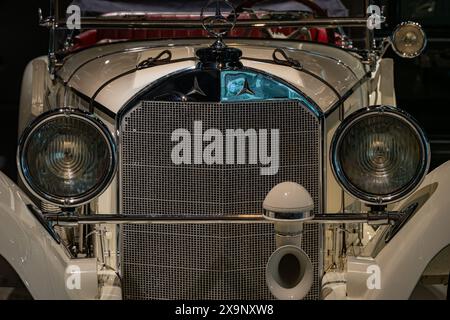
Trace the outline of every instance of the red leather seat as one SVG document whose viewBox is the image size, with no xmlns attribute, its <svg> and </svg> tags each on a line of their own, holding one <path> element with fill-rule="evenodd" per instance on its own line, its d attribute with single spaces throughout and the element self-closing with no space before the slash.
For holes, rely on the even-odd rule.
<svg viewBox="0 0 450 320">
<path fill-rule="evenodd" d="M 207 36 L 207 32 L 203 30 L 184 29 L 174 30 L 163 29 L 159 30 L 151 29 L 99 29 L 97 30 L 90 30 L 83 32 L 74 39 L 74 45 L 70 50 L 75 51 L 92 46 L 101 42 L 119 40 L 135 40 L 158 39 L 196 38 Z M 236 28 L 228 35 L 231 37 L 258 38 L 267 38 L 267 34 L 260 29 L 256 28 L 250 29 Z M 312 41 L 324 43 L 328 43 L 329 41 L 326 29 L 321 29 L 313 28 L 309 30 Z M 187 20 L 185 19 L 199 20 L 199 16 L 187 15 L 177 15 L 171 16 L 163 15 L 151 15 L 151 19 L 171 19 L 173 20 L 180 19 Z M 287 36 L 297 29 L 297 28 L 275 28 L 272 30 Z M 297 39 L 302 40 L 307 38 L 300 35 Z M 244 19 L 249 17 L 241 15 Z"/>
</svg>

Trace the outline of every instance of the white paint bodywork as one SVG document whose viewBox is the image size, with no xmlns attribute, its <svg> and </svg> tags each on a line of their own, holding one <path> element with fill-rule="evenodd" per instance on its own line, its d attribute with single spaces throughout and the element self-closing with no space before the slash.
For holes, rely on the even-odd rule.
<svg viewBox="0 0 450 320">
<path fill-rule="evenodd" d="M 450 162 L 447 162 L 428 175 L 417 191 L 400 205 L 402 207 L 417 200 L 417 198 L 424 196 L 428 199 L 423 205 L 403 227 L 393 239 L 385 245 L 381 251 L 373 257 L 353 257 L 348 260 L 348 265 L 345 277 L 347 281 L 347 294 L 349 299 L 408 299 L 425 269 L 433 258 L 442 250 L 450 244 L 450 234 L 449 230 L 450 224 L 450 199 L 447 194 L 450 187 Z M 369 289 L 366 283 L 369 276 L 367 272 L 368 266 L 377 265 L 380 271 L 380 288 Z M 382 238 L 372 244 L 375 248 L 385 240 Z"/>
<path fill-rule="evenodd" d="M 97 264 L 96 259 L 71 259 L 66 249 L 55 241 L 49 233 L 27 208 L 27 204 L 32 204 L 31 200 L 11 181 L 2 173 L 0 175 L 0 255 L 5 258 L 17 273 L 31 294 L 36 299 L 94 299 L 99 297 L 97 274 Z M 80 289 L 71 290 L 65 285 L 70 274 L 65 272 L 69 266 L 75 266 L 79 268 L 81 276 Z"/>
<path fill-rule="evenodd" d="M 56 242 L 30 212 L 26 206 L 31 202 L 19 188 L 0 173 L 0 253 L 13 267 L 36 299 L 115 299 L 121 297 L 115 286 L 106 286 L 99 290 L 98 281 L 99 268 L 95 259 L 72 259 L 64 247 Z M 408 299 L 424 267 L 435 254 L 450 242 L 448 206 L 450 201 L 446 195 L 450 187 L 450 164 L 447 163 L 430 174 L 422 185 L 434 182 L 440 184 L 435 193 L 390 243 L 383 248 L 376 258 L 350 258 L 345 276 L 347 284 L 334 286 L 332 294 L 328 297 L 360 299 Z M 327 86 L 309 75 L 285 66 L 253 61 L 244 58 L 270 59 L 274 48 L 281 47 L 298 59 L 308 69 L 330 82 L 341 95 L 348 90 L 366 74 L 367 69 L 355 55 L 334 47 L 311 43 L 279 42 L 255 40 L 233 41 L 228 44 L 243 50 L 244 66 L 262 71 L 283 79 L 299 89 L 313 99 L 323 112 L 328 111 L 338 98 Z M 138 63 L 167 49 L 171 50 L 174 59 L 193 57 L 197 48 L 210 44 L 210 40 L 182 40 L 173 42 L 161 41 L 129 42 L 94 47 L 68 57 L 57 75 L 57 79 L 89 98 L 109 79 L 135 67 Z M 159 79 L 178 71 L 196 67 L 194 61 L 185 61 L 142 70 L 112 82 L 97 96 L 96 101 L 113 113 L 117 113 L 133 96 Z M 370 104 L 383 103 L 396 104 L 393 83 L 392 60 L 384 59 L 379 62 L 372 79 L 353 92 L 344 105 L 344 116 Z M 41 84 L 33 82 L 36 70 L 32 62 L 26 69 L 23 82 L 20 112 L 20 131 L 28 121 L 38 115 L 32 104 L 40 99 L 33 97 L 33 92 L 42 92 L 32 88 Z M 328 159 L 329 155 L 325 153 L 326 165 L 326 206 L 324 210 L 329 213 L 342 211 L 341 189 L 332 175 Z M 72 94 L 59 81 L 48 78 L 49 94 L 47 108 L 61 107 L 68 101 L 62 97 Z M 96 204 L 99 214 L 117 212 L 116 194 L 118 182 L 114 181 L 110 188 L 100 196 Z M 377 291 L 368 291 L 366 287 L 367 274 L 364 268 L 375 262 L 383 269 L 383 287 Z M 65 284 L 67 276 L 66 268 L 72 264 L 80 265 L 84 276 L 81 290 L 68 290 Z M 325 123 L 325 140 L 328 153 L 330 140 L 340 122 L 338 112 L 331 113 Z M 97 113 L 114 133 L 114 121 L 101 112 Z M 355 204 L 355 200 L 346 195 L 346 205 Z M 111 241 L 109 250 L 116 251 L 115 241 Z M 38 58 L 37 61 L 46 63 L 46 58 Z M 112 227 L 108 232 L 115 233 Z"/>
<path fill-rule="evenodd" d="M 155 56 L 168 48 L 167 44 L 148 42 L 140 42 L 139 45 L 130 43 L 110 45 L 106 48 L 100 47 L 89 50 L 89 54 L 83 52 L 69 59 L 59 73 L 62 80 L 68 83 L 68 86 L 73 88 L 90 98 L 100 86 L 108 80 L 128 70 L 132 69 L 142 61 Z M 304 67 L 331 83 L 336 90 L 343 94 L 365 75 L 366 71 L 358 58 L 339 49 L 323 45 L 305 43 L 277 42 L 277 46 L 283 47 L 305 66 Z M 195 61 L 186 61 L 168 65 L 155 67 L 138 71 L 113 82 L 100 92 L 95 101 L 116 113 L 132 97 L 154 81 L 175 72 L 195 67 Z M 338 99 L 334 93 L 325 85 L 310 75 L 285 66 L 242 59 L 244 66 L 267 72 L 291 83 L 315 101 L 324 112 L 330 108 Z M 276 47 L 273 43 L 269 46 L 263 41 L 247 41 L 243 43 L 230 41 L 229 45 L 241 49 L 243 53 L 243 57 L 272 60 L 272 53 Z M 210 44 L 210 40 L 196 40 L 187 46 L 185 41 L 174 41 L 169 46 L 173 60 L 195 56 L 196 49 Z"/>
</svg>

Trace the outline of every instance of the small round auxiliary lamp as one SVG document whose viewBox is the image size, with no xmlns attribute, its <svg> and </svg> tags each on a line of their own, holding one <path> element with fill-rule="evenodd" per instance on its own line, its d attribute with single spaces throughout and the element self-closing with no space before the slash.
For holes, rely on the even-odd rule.
<svg viewBox="0 0 450 320">
<path fill-rule="evenodd" d="M 427 38 L 425 33 L 422 27 L 418 23 L 409 21 L 408 22 L 404 22 L 397 26 L 394 32 L 391 40 L 393 49 L 395 53 L 401 57 L 406 58 L 414 58 L 418 56 L 423 52 L 426 47 L 427 43 Z"/>
</svg>

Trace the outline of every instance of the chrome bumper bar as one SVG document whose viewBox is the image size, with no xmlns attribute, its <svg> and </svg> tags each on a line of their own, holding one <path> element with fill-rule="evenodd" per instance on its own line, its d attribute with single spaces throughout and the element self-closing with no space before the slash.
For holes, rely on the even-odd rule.
<svg viewBox="0 0 450 320">
<path fill-rule="evenodd" d="M 244 215 L 209 217 L 199 216 L 195 217 L 165 216 L 139 215 L 106 214 L 84 215 L 74 215 L 65 213 L 55 214 L 48 214 L 44 213 L 43 215 L 46 221 L 59 225 L 76 225 L 80 224 L 84 225 L 101 224 L 201 224 L 246 223 L 273 223 L 273 221 L 268 221 L 261 215 Z M 321 223 L 325 224 L 342 223 L 357 223 L 388 224 L 401 218 L 403 213 L 399 212 L 384 212 L 375 214 L 367 213 L 323 214 L 317 215 L 311 220 L 304 223 Z"/>
</svg>

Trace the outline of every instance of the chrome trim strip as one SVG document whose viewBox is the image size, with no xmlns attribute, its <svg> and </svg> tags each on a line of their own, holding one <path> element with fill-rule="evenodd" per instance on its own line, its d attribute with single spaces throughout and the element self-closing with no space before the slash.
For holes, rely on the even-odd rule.
<svg viewBox="0 0 450 320">
<path fill-rule="evenodd" d="M 366 81 L 370 79 L 372 73 L 368 72 L 364 75 L 364 77 L 359 79 L 358 77 L 351 67 L 342 61 L 330 56 L 325 55 L 315 52 L 309 50 L 292 48 L 284 48 L 289 51 L 294 51 L 303 52 L 313 56 L 315 56 L 331 60 L 340 65 L 344 66 L 352 75 L 356 82 L 348 91 L 341 95 L 332 87 L 332 91 L 336 94 L 338 99 L 330 108 L 323 112 L 325 118 L 330 114 L 337 108 L 343 104 L 351 95 L 353 93 Z M 327 83 L 324 79 L 318 79 L 319 81 Z M 251 58 L 244 57 L 241 59 L 246 59 L 251 60 Z M 337 48 L 344 51 L 349 53 L 341 48 Z M 271 47 L 269 44 L 265 47 Z M 246 46 L 246 43 L 241 45 Z M 274 49 L 278 47 L 273 46 Z M 330 85 L 327 86 L 330 87 Z"/>
<path fill-rule="evenodd" d="M 160 18 L 160 20 L 143 20 L 142 18 L 130 19 L 123 19 L 111 17 L 81 17 L 81 25 L 82 29 L 121 28 L 169 29 L 204 29 L 200 20 L 164 20 Z M 367 28 L 367 18 L 317 18 L 313 20 L 274 20 L 252 19 L 238 20 L 234 28 L 260 28 L 283 27 L 316 27 L 325 28 L 348 27 L 356 27 Z M 40 26 L 50 28 L 56 25 L 55 29 L 67 29 L 67 22 L 65 18 L 49 22 L 45 20 L 40 23 Z"/>
<path fill-rule="evenodd" d="M 352 69 L 352 68 L 340 60 L 330 56 L 309 50 L 283 46 L 278 46 L 270 43 L 285 42 L 291 42 L 297 44 L 305 43 L 328 47 L 342 51 L 352 56 L 349 51 L 335 45 L 308 41 L 298 41 L 286 39 L 270 39 L 270 42 L 266 39 L 227 38 L 228 45 L 234 47 L 245 46 L 263 46 L 266 48 L 282 48 L 291 51 L 303 52 L 312 55 L 331 60 L 345 67 L 354 77 L 356 81 L 358 78 Z M 89 63 L 102 58 L 117 54 L 131 52 L 138 53 L 147 50 L 162 48 L 160 50 L 176 47 L 183 47 L 187 45 L 193 47 L 205 45 L 209 44 L 209 39 L 201 38 L 192 38 L 188 44 L 184 43 L 180 40 L 174 40 L 173 42 L 169 42 L 165 45 L 157 44 L 159 45 L 150 44 L 147 46 L 143 46 L 136 48 L 126 48 L 101 55 L 99 55 L 84 62 L 78 67 L 73 72 L 65 83 L 68 83 L 73 77 L 79 69 Z M 143 42 L 162 41 L 156 39 L 154 40 L 143 40 L 139 41 L 135 40 L 128 40 L 115 43 L 101 44 L 90 47 L 85 50 L 95 47 L 102 46 L 109 46 L 117 44 L 135 42 Z M 66 60 L 71 58 L 66 57 Z M 251 42 L 257 42 L 254 44 Z M 359 59 L 356 56 L 355 59 Z M 258 43 L 259 42 L 265 42 L 263 43 Z"/>
<path fill-rule="evenodd" d="M 348 98 L 354 93 L 365 83 L 369 80 L 371 79 L 371 72 L 368 72 L 367 74 L 356 83 L 346 92 L 341 96 L 340 100 L 333 104 L 333 106 L 325 112 L 325 117 L 327 117 L 332 114 L 335 110 L 342 106 L 343 102 L 344 104 Z"/>
<path fill-rule="evenodd" d="M 290 48 L 288 50 L 294 51 L 294 50 L 307 53 L 311 55 L 320 57 L 331 60 L 335 62 L 339 65 L 341 65 L 343 66 L 351 73 L 355 80 L 356 82 L 359 78 L 358 77 L 351 67 L 342 61 L 331 56 L 326 55 L 316 52 L 314 52 L 310 50 Z M 348 53 L 348 51 L 342 49 L 344 52 Z M 334 49 L 334 46 L 330 46 L 333 47 Z"/>
<path fill-rule="evenodd" d="M 319 182 L 319 215 L 325 211 L 327 207 L 327 167 L 326 156 L 328 151 L 327 146 L 326 117 L 320 121 L 320 129 L 321 133 L 319 155 L 320 159 Z M 322 278 L 324 274 L 324 269 L 325 253 L 324 249 L 325 245 L 325 229 L 323 225 L 318 225 L 319 241 L 319 245 L 320 251 L 318 254 L 318 269 L 319 283 L 322 283 Z M 319 298 L 322 298 L 322 286 L 319 284 L 320 289 L 319 292 Z"/>
<path fill-rule="evenodd" d="M 299 221 L 300 220 L 304 221 L 313 219 L 314 215 L 312 211 L 302 212 L 277 212 L 266 210 L 264 210 L 264 217 L 269 220 L 282 220 L 286 222 L 290 222 L 294 223 Z"/>
<path fill-rule="evenodd" d="M 127 48 L 104 54 L 96 56 L 93 58 L 87 60 L 82 63 L 76 68 L 75 68 L 66 81 L 63 80 L 65 84 L 68 84 L 79 70 L 91 62 L 103 58 L 113 55 L 124 53 L 139 53 L 143 51 L 151 49 L 153 47 L 139 47 L 135 48 Z"/>
<path fill-rule="evenodd" d="M 92 104 L 93 111 L 94 113 L 96 109 L 97 110 L 103 113 L 107 116 L 114 120 L 116 116 L 116 113 L 115 113 L 108 108 L 102 104 L 96 101 L 93 101 L 93 106 Z M 72 87 L 68 87 L 75 95 L 84 100 L 89 104 L 90 98 L 80 92 L 76 89 Z"/>
<path fill-rule="evenodd" d="M 186 46 L 186 44 L 178 43 L 174 41 L 165 46 L 157 45 L 156 46 L 150 45 L 137 48 L 127 48 L 97 56 L 84 62 L 72 72 L 68 80 L 65 81 L 57 76 L 63 83 L 65 88 L 65 96 L 68 89 L 73 89 L 68 84 L 75 74 L 79 70 L 84 66 L 96 60 L 112 55 L 131 52 L 141 52 L 147 50 L 161 48 Z M 363 79 L 362 78 L 351 88 L 341 96 L 327 81 L 313 74 L 311 75 L 328 86 L 337 96 L 338 100 L 332 105 L 331 109 L 323 112 L 326 118 L 331 113 L 342 103 L 361 85 L 360 81 L 366 82 L 367 73 Z M 315 56 L 334 61 L 336 63 L 346 68 L 352 75 L 355 80 L 358 80 L 358 77 L 351 67 L 342 61 L 330 56 L 308 50 L 289 47 L 282 47 L 286 50 L 291 51 L 303 52 L 310 55 Z M 320 43 L 314 43 L 312 44 L 330 47 L 343 51 L 349 54 L 349 52 L 341 48 L 332 45 Z M 240 43 L 236 42 L 233 46 L 241 46 L 245 47 L 254 46 L 258 46 L 258 44 L 246 43 Z M 197 38 L 192 40 L 197 40 L 200 42 L 188 44 L 193 47 L 201 46 L 203 41 L 207 43 L 204 39 Z M 277 49 L 277 46 L 268 44 L 264 44 L 264 46 Z M 242 39 L 248 42 L 258 42 L 258 40 L 250 39 Z M 304 42 L 305 43 L 313 43 L 308 41 L 297 41 L 296 44 Z M 100 109 L 107 109 L 100 104 L 99 103 Z M 241 58 L 243 59 L 254 60 L 251 58 Z M 280 40 L 281 41 L 289 41 L 285 39 Z M 231 40 L 240 40 L 238 39 L 228 39 Z M 298 88 L 294 89 L 301 92 Z M 257 70 L 259 72 L 263 73 L 263 71 Z M 113 113 L 109 113 L 110 117 Z M 174 63 L 178 61 L 171 61 Z M 305 71 L 310 74 L 308 70 Z M 259 44 L 260 47 L 263 44 Z M 196 59 L 193 56 L 192 59 Z M 267 60 L 268 63 L 271 60 Z"/>
<path fill-rule="evenodd" d="M 307 105 L 309 111 L 311 111 L 319 120 L 320 121 L 323 117 L 323 112 L 316 102 L 311 99 L 308 95 L 298 88 L 293 84 L 283 79 L 261 70 L 249 67 L 244 67 L 243 66 L 242 71 L 251 71 L 255 73 L 258 73 L 267 77 L 288 87 L 302 96 L 309 102 L 309 105 Z"/>
<path fill-rule="evenodd" d="M 243 56 L 240 60 L 246 60 L 265 63 L 269 64 L 273 64 L 279 66 L 285 66 L 306 74 L 314 78 L 326 86 L 335 94 L 339 101 L 341 100 L 341 96 L 339 92 L 328 82 L 324 79 L 312 72 L 307 69 L 303 68 L 296 68 L 295 66 L 289 65 L 284 65 L 277 62 L 275 60 L 263 59 L 248 57 Z"/>
<path fill-rule="evenodd" d="M 168 60 L 168 62 L 158 63 L 159 64 L 150 65 L 144 68 L 139 67 L 139 65 L 132 69 L 126 71 L 106 81 L 98 88 L 90 99 L 90 111 L 93 112 L 93 105 L 97 97 L 101 92 L 102 90 L 115 81 L 120 79 L 121 78 L 139 71 L 144 69 L 148 69 L 156 66 L 160 66 L 166 64 L 173 64 L 181 62 L 190 61 L 195 61 L 198 59 L 194 57 L 188 57 L 190 58 L 185 58 L 173 60 Z"/>
<path fill-rule="evenodd" d="M 32 204 L 27 204 L 29 205 L 26 205 L 28 209 L 32 214 L 45 229 L 54 240 L 59 244 L 61 244 L 61 239 L 59 235 L 50 225 L 48 220 L 44 218 L 43 214 L 42 213 L 36 206 Z"/>
<path fill-rule="evenodd" d="M 264 218 L 262 215 L 251 215 L 221 216 L 217 218 L 197 216 L 199 217 L 192 216 L 188 218 L 173 216 L 164 216 L 138 215 L 108 214 L 98 214 L 90 216 L 50 215 L 44 216 L 48 220 L 53 221 L 57 224 L 63 223 L 74 224 L 197 224 L 210 224 L 233 223 L 272 223 Z"/>
</svg>

